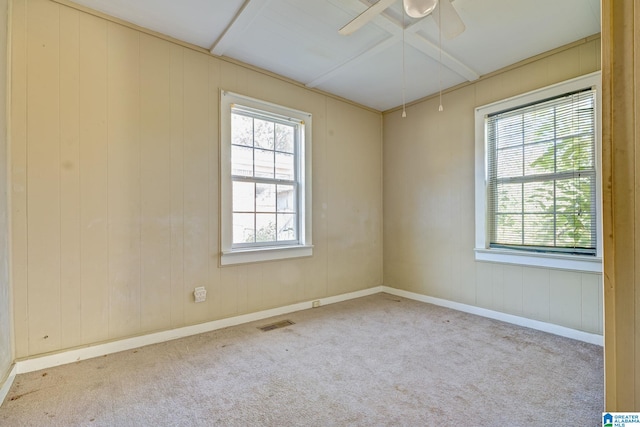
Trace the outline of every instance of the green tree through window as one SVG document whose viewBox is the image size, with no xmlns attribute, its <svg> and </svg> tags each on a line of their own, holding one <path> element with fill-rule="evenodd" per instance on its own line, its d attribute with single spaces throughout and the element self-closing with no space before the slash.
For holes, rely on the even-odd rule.
<svg viewBox="0 0 640 427">
<path fill-rule="evenodd" d="M 487 117 L 488 181 L 488 198 L 490 247 L 507 247 L 534 250 L 596 255 L 596 211 L 595 132 L 594 91 L 587 90 L 560 96 L 534 104 L 493 114 Z"/>
</svg>

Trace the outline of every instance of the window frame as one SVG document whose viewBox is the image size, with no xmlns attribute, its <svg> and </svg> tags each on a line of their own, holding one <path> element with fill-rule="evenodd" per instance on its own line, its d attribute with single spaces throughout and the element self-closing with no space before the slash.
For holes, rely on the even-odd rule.
<svg viewBox="0 0 640 427">
<path fill-rule="evenodd" d="M 220 94 L 220 266 L 311 256 L 313 254 L 311 216 L 312 207 L 311 189 L 311 151 L 312 115 L 308 113 L 227 91 L 221 89 Z M 232 147 L 231 139 L 232 127 L 232 111 L 234 107 L 276 121 L 284 121 L 296 123 L 297 132 L 294 149 L 296 177 L 296 195 L 298 239 L 295 241 L 258 243 L 233 245 L 233 206 Z M 256 182 L 262 179 L 256 178 Z"/>
<path fill-rule="evenodd" d="M 601 73 L 598 71 L 536 90 L 475 108 L 475 216 L 476 222 L 475 245 L 475 260 L 482 261 L 591 272 L 602 272 L 602 219 L 601 162 Z M 596 255 L 578 255 L 549 252 L 537 252 L 520 249 L 500 248 L 490 248 L 488 192 L 488 163 L 486 129 L 486 117 L 490 114 L 539 102 L 568 93 L 595 87 L 595 177 L 596 192 L 595 196 L 596 212 Z"/>
</svg>

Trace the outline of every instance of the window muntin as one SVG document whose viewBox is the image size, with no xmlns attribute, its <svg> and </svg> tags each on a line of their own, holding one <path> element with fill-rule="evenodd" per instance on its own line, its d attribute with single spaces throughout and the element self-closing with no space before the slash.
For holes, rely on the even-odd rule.
<svg viewBox="0 0 640 427">
<path fill-rule="evenodd" d="M 595 91 L 588 89 L 559 96 L 528 105 L 490 114 L 486 118 L 488 220 L 489 248 L 506 248 L 545 252 L 559 252 L 569 254 L 595 255 L 597 242 L 595 132 Z"/>
</svg>

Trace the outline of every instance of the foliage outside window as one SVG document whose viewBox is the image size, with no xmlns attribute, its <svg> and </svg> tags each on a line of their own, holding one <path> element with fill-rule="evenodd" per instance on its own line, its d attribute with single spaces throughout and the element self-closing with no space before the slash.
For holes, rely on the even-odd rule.
<svg viewBox="0 0 640 427">
<path fill-rule="evenodd" d="M 601 213 L 601 197 L 599 163 L 600 151 L 600 73 L 596 72 L 497 102 L 476 108 L 476 213 L 475 260 L 594 272 L 602 272 Z"/>
<path fill-rule="evenodd" d="M 531 105 L 493 114 L 487 118 L 489 223 L 490 233 L 490 247 L 505 247 L 541 251 L 596 255 L 596 200 L 594 91 L 588 90 L 567 94 Z"/>
<path fill-rule="evenodd" d="M 309 149 L 311 115 L 227 92 L 222 92 L 221 131 L 222 233 L 222 264 L 268 260 L 310 255 L 310 158 Z"/>
</svg>

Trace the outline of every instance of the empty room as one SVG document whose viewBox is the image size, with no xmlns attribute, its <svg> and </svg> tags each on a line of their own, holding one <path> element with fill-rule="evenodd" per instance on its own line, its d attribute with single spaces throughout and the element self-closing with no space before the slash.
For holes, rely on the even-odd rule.
<svg viewBox="0 0 640 427">
<path fill-rule="evenodd" d="M 0 203 L 0 425 L 191 426 L 493 425 L 536 426 L 556 423 L 600 426 L 616 414 L 640 411 L 640 299 L 636 226 L 640 184 L 637 165 L 640 10 L 634 0 L 180 0 L 0 0 L 0 80 Z"/>
</svg>

